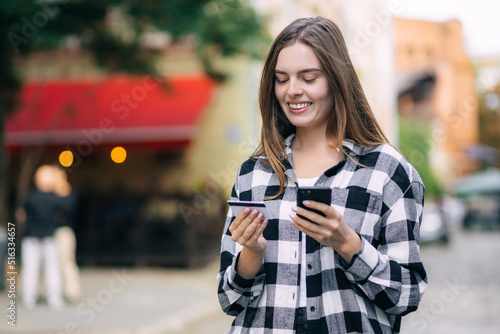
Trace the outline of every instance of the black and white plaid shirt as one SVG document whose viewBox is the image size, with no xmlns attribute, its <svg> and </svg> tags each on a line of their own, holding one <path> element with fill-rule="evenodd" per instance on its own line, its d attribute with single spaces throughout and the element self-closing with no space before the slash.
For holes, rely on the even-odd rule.
<svg viewBox="0 0 500 334">
<path fill-rule="evenodd" d="M 310 333 L 399 333 L 402 316 L 416 310 L 427 284 L 427 278 L 419 253 L 419 231 L 423 206 L 424 186 L 416 170 L 396 149 L 387 144 L 372 148 L 361 147 L 349 141 L 343 141 L 344 159 L 319 177 L 315 186 L 331 187 L 332 191 L 332 206 L 342 215 L 349 226 L 362 237 L 361 249 L 348 264 L 331 248 L 320 244 L 310 237 L 306 237 L 306 255 L 307 319 Z M 220 270 L 217 278 L 219 283 L 218 294 L 222 309 L 228 314 L 236 317 L 229 333 L 294 334 L 295 311 L 298 307 L 300 294 L 301 232 L 292 226 L 289 216 L 292 206 L 296 205 L 297 180 L 293 166 L 291 150 L 293 135 L 286 139 L 288 161 L 287 166 L 288 183 L 285 193 L 277 199 L 265 202 L 273 217 L 263 233 L 268 242 L 261 271 L 254 279 L 247 280 L 238 275 L 235 269 L 238 255 L 243 247 L 232 240 L 228 228 L 235 217 L 229 209 L 222 240 Z M 232 200 L 263 201 L 264 197 L 276 194 L 279 188 L 279 181 L 274 171 L 259 158 L 246 160 L 241 166 L 232 193 Z M 349 154 L 357 163 L 344 155 Z"/>
</svg>

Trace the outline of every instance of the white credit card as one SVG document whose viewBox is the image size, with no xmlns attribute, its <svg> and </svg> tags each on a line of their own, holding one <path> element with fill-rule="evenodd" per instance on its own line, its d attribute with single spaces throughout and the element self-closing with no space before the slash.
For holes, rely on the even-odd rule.
<svg viewBox="0 0 500 334">
<path fill-rule="evenodd" d="M 264 202 L 242 201 L 237 201 L 227 200 L 228 204 L 229 204 L 234 215 L 236 216 L 247 207 L 251 209 L 251 210 L 256 209 L 261 213 L 264 214 L 264 218 L 268 219 L 272 219 L 272 217 Z"/>
</svg>

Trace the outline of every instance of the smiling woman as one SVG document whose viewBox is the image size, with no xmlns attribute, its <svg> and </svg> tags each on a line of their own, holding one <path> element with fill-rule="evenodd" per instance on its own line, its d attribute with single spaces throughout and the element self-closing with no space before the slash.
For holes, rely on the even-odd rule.
<svg viewBox="0 0 500 334">
<path fill-rule="evenodd" d="M 252 156 L 241 165 L 231 195 L 231 201 L 263 202 L 273 219 L 267 218 L 253 206 L 237 212 L 229 209 L 222 239 L 220 270 L 218 275 L 220 304 L 226 313 L 236 317 L 229 333 L 325 333 L 399 333 L 402 316 L 416 309 L 427 284 L 427 277 L 419 256 L 419 234 L 424 192 L 424 186 L 417 172 L 398 151 L 388 143 L 369 106 L 348 54 L 341 32 L 333 22 L 320 17 L 297 19 L 282 31 L 272 45 L 264 65 L 260 88 L 260 106 L 263 123 L 260 146 Z M 330 191 L 330 203 L 303 200 L 304 208 L 297 205 L 297 195 L 303 187 L 324 188 Z"/>
<path fill-rule="evenodd" d="M 329 84 L 321 65 L 312 48 L 302 43 L 296 43 L 283 49 L 279 54 L 275 70 L 276 76 L 275 93 L 282 109 L 289 121 L 295 126 L 300 128 L 307 127 L 314 131 L 318 130 L 326 134 L 327 116 L 333 108 L 333 98 Z"/>
</svg>

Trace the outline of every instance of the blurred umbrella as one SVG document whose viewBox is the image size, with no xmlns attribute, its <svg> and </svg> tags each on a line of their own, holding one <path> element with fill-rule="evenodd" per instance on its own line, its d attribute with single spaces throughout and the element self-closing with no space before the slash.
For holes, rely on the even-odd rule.
<svg viewBox="0 0 500 334">
<path fill-rule="evenodd" d="M 500 171 L 496 168 L 489 168 L 489 169 L 478 172 L 471 175 L 458 180 L 456 184 L 452 190 L 453 193 L 459 196 L 464 196 L 474 194 L 483 194 L 500 193 Z"/>
</svg>

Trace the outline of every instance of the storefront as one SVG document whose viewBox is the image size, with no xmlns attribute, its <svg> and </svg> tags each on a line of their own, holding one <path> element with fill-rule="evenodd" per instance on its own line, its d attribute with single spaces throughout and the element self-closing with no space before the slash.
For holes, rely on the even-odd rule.
<svg viewBox="0 0 500 334">
<path fill-rule="evenodd" d="M 8 119 L 6 137 L 10 154 L 10 174 L 13 208 L 19 205 L 29 184 L 33 170 L 39 165 L 56 163 L 65 166 L 70 182 L 80 196 L 79 212 L 76 221 L 75 230 L 78 240 L 78 259 L 81 264 L 162 264 L 195 265 L 219 242 L 225 209 L 223 195 L 214 185 L 199 185 L 196 189 L 185 179 L 186 163 L 185 153 L 195 139 L 198 122 L 212 101 L 216 84 L 202 74 L 163 79 L 153 74 L 134 77 L 117 76 L 98 80 L 61 80 L 28 82 L 22 91 L 19 109 Z"/>
</svg>

